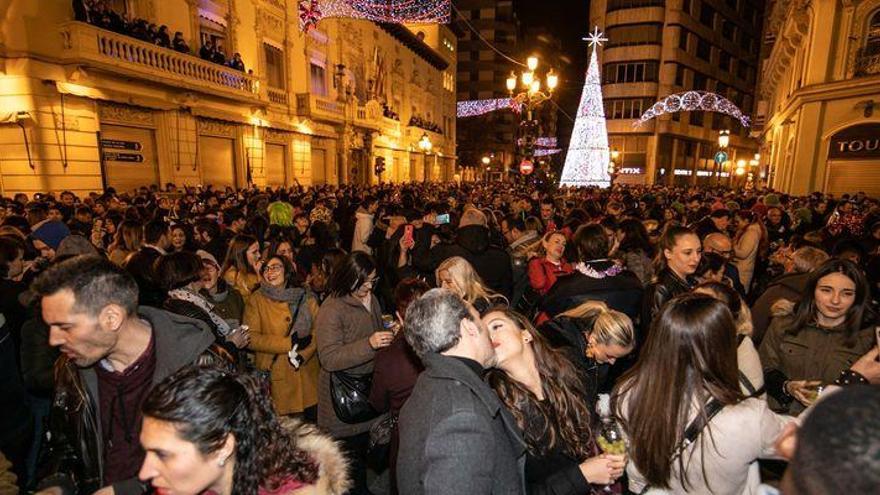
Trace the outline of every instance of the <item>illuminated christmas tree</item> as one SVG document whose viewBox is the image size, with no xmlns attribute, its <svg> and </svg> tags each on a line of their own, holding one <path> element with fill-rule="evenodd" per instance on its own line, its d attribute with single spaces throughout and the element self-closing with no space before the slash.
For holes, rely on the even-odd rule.
<svg viewBox="0 0 880 495">
<path fill-rule="evenodd" d="M 597 50 L 601 43 L 607 40 L 596 27 L 588 38 L 592 49 L 585 85 L 582 95 L 560 181 L 561 186 L 591 186 L 610 187 L 610 178 L 608 171 L 610 157 L 607 128 L 604 110 Z"/>
</svg>

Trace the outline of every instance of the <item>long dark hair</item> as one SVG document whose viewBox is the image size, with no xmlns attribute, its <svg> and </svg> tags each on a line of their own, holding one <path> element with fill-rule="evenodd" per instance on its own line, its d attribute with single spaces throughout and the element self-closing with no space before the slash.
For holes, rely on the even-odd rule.
<svg viewBox="0 0 880 495">
<path fill-rule="evenodd" d="M 736 332 L 732 315 L 724 303 L 708 295 L 688 293 L 675 298 L 665 305 L 653 323 L 647 341 L 638 361 L 621 379 L 613 394 L 614 407 L 628 436 L 632 439 L 631 459 L 650 485 L 660 488 L 670 488 L 674 454 L 682 442 L 693 405 L 698 404 L 697 414 L 705 419 L 708 399 L 714 398 L 724 405 L 736 404 L 744 398 L 739 388 L 738 377 Z M 685 467 L 686 461 L 683 455 L 677 458 L 682 484 L 687 490 L 689 484 Z M 621 399 L 626 396 L 626 409 L 622 410 Z M 707 437 L 700 435 L 701 443 Z"/>
<path fill-rule="evenodd" d="M 554 449 L 558 443 L 562 443 L 563 450 L 573 457 L 579 459 L 586 459 L 594 454 L 590 430 L 591 416 L 584 395 L 584 385 L 579 376 L 574 365 L 561 350 L 553 348 L 525 317 L 509 309 L 501 308 L 490 311 L 502 313 L 522 331 L 528 332 L 532 337 L 532 346 L 546 401 L 541 401 L 529 390 L 500 370 L 494 369 L 487 374 L 487 380 L 512 414 L 521 430 L 528 449 L 533 455 L 541 456 Z M 530 423 L 526 416 L 528 411 L 536 411 L 543 419 L 538 423 Z"/>
<path fill-rule="evenodd" d="M 314 483 L 318 476 L 318 467 L 307 453 L 297 448 L 297 438 L 283 428 L 273 410 L 270 398 L 262 390 L 260 379 L 251 374 L 236 374 L 213 367 L 188 366 L 163 380 L 149 394 L 141 408 L 144 416 L 173 424 L 180 438 L 194 444 L 203 455 L 211 454 L 221 448 L 230 434 L 235 438 L 235 470 L 233 478 L 232 494 L 256 495 L 259 488 L 271 488 L 291 477 L 306 483 Z"/>
<path fill-rule="evenodd" d="M 627 218 L 620 222 L 617 228 L 623 234 L 623 238 L 620 243 L 618 250 L 621 252 L 627 252 L 641 250 L 649 257 L 653 255 L 653 250 L 647 230 L 642 222 L 633 218 Z"/>
<path fill-rule="evenodd" d="M 857 265 L 848 260 L 832 258 L 826 261 L 811 273 L 800 299 L 795 307 L 792 322 L 786 330 L 787 334 L 796 335 L 806 326 L 815 323 L 818 310 L 815 303 L 815 291 L 820 279 L 834 273 L 839 273 L 847 277 L 854 282 L 856 293 L 855 300 L 847 312 L 843 327 L 844 343 L 847 347 L 852 347 L 856 342 L 855 336 L 874 316 L 869 306 L 870 289 L 865 275 Z"/>
<path fill-rule="evenodd" d="M 230 241 L 221 274 L 225 274 L 231 266 L 240 274 L 250 273 L 255 274 L 254 268 L 250 264 L 247 259 L 247 249 L 256 242 L 259 247 L 259 241 L 255 237 L 245 234 L 238 234 Z"/>
<path fill-rule="evenodd" d="M 362 251 L 354 251 L 337 262 L 330 277 L 328 284 L 328 289 L 331 296 L 336 297 L 342 297 L 350 295 L 367 280 L 372 272 L 376 270 L 376 266 L 371 256 Z"/>
</svg>

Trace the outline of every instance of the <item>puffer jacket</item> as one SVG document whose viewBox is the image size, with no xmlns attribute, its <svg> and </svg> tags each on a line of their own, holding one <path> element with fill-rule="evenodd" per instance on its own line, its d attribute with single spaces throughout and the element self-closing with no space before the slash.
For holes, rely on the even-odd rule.
<svg viewBox="0 0 880 495">
<path fill-rule="evenodd" d="M 92 493 L 102 487 L 104 456 L 100 417 L 101 412 L 98 408 L 98 379 L 94 367 L 80 368 L 63 356 L 55 364 L 56 389 L 49 420 L 47 439 L 43 444 L 39 459 L 40 471 L 38 475 L 40 489 L 56 486 L 61 487 L 64 494 Z M 155 373 L 151 383 L 155 384 L 187 365 L 194 363 L 228 366 L 229 361 L 224 352 L 214 345 L 214 336 L 203 322 L 150 307 L 139 307 L 138 316 L 149 322 L 154 332 L 156 360 Z M 140 494 L 145 492 L 145 487 L 137 478 L 114 482 L 113 487 L 116 495 Z"/>
</svg>

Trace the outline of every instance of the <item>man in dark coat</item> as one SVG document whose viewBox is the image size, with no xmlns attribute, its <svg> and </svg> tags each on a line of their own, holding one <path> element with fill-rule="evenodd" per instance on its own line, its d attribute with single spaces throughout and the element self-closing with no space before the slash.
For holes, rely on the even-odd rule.
<svg viewBox="0 0 880 495">
<path fill-rule="evenodd" d="M 435 494 L 516 495 L 525 493 L 524 472 L 526 448 L 514 419 L 493 391 L 480 377 L 485 368 L 494 366 L 496 357 L 486 328 L 474 308 L 450 292 L 442 289 L 433 289 L 412 304 L 406 311 L 406 339 L 425 365 L 409 399 L 401 410 L 399 421 L 400 441 L 397 470 L 399 492 L 410 495 Z"/>
<path fill-rule="evenodd" d="M 93 256 L 78 256 L 49 267 L 33 284 L 32 289 L 41 299 L 42 316 L 50 330 L 49 344 L 60 349 L 63 356 L 56 365 L 56 391 L 49 423 L 50 433 L 41 456 L 39 489 L 60 488 L 66 493 L 92 493 L 105 486 L 99 493 L 107 493 L 110 487 L 118 495 L 146 493 L 137 475 L 145 454 L 138 441 L 142 418 L 140 412 L 142 402 L 152 386 L 184 366 L 198 362 L 220 364 L 219 355 L 212 352 L 215 337 L 201 322 L 148 307 L 138 307 L 137 285 L 129 274 L 105 259 Z"/>
<path fill-rule="evenodd" d="M 510 255 L 499 247 L 491 244 L 487 220 L 484 214 L 476 209 L 467 209 L 462 216 L 456 236 L 455 243 L 435 246 L 431 251 L 431 264 L 434 270 L 445 260 L 452 257 L 459 256 L 467 260 L 474 268 L 489 288 L 510 299 L 513 291 L 513 279 Z"/>
<path fill-rule="evenodd" d="M 165 294 L 156 281 L 154 269 L 156 260 L 163 256 L 170 245 L 168 226 L 163 220 L 153 220 L 144 225 L 144 244 L 141 249 L 131 256 L 125 266 L 126 270 L 134 277 L 139 289 L 139 304 L 149 306 L 160 307 L 165 298 Z"/>
</svg>

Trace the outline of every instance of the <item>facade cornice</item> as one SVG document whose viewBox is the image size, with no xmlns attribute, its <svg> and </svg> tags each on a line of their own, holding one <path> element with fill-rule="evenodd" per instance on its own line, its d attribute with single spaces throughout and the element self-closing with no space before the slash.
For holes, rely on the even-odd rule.
<svg viewBox="0 0 880 495">
<path fill-rule="evenodd" d="M 768 34 L 776 38 L 771 52 L 764 65 L 761 88 L 762 96 L 768 98 L 773 92 L 785 73 L 808 33 L 812 19 L 811 6 L 812 0 L 795 0 L 787 1 L 781 0 L 774 4 L 769 23 Z"/>
</svg>

